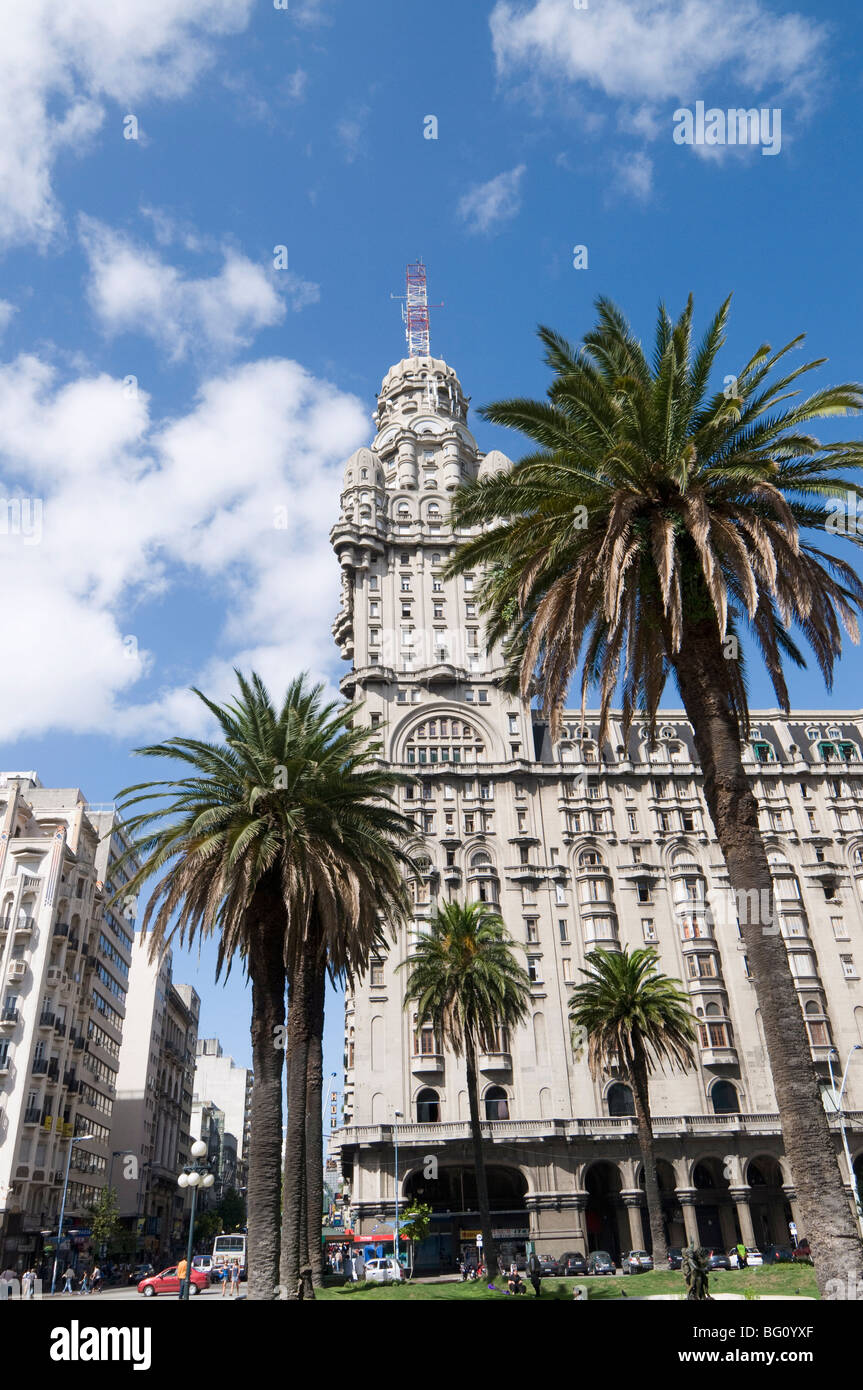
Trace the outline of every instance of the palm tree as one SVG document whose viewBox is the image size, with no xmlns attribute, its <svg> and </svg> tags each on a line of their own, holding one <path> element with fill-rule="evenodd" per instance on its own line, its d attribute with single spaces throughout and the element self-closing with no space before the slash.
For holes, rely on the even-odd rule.
<svg viewBox="0 0 863 1390">
<path fill-rule="evenodd" d="M 599 322 L 577 351 L 549 328 L 539 330 L 554 377 L 546 401 L 511 399 L 486 408 L 486 419 L 520 430 L 538 446 L 511 471 L 467 485 L 454 496 L 453 524 L 486 529 L 463 545 L 450 563 L 451 574 L 486 565 L 484 601 L 490 640 L 505 639 L 511 677 L 525 699 L 535 690 L 556 736 L 570 681 L 580 674 L 582 709 L 594 684 L 600 692 L 600 740 L 606 736 L 612 700 L 619 691 L 624 731 L 640 708 L 654 730 L 659 700 L 672 671 L 691 724 L 708 806 L 734 891 L 766 1038 L 785 1146 L 822 1287 L 852 1264 L 863 1267 L 863 1249 L 842 1183 L 785 947 L 774 925 L 747 910 L 750 903 L 772 901 L 772 883 L 755 800 L 742 758 L 741 741 L 749 729 L 741 630 L 747 630 L 766 665 L 780 706 L 789 709 L 782 660 L 806 664 L 790 632 L 795 626 L 810 645 L 829 687 L 843 627 L 856 641 L 863 586 L 851 566 L 816 542 L 836 527 L 829 501 L 863 489 L 842 476 L 863 463 L 861 442 L 822 443 L 809 432 L 810 421 L 861 409 L 863 395 L 858 385 L 826 386 L 801 400 L 789 387 L 821 362 L 784 363 L 801 338 L 777 350 L 761 346 L 723 390 L 710 394 L 709 381 L 724 340 L 729 301 L 722 305 L 697 348 L 692 341 L 692 299 L 675 324 L 661 307 L 651 362 L 615 305 L 598 300 Z"/>
<path fill-rule="evenodd" d="M 417 1028 L 428 1022 L 458 1058 L 465 1057 L 470 1123 L 485 1268 L 493 1272 L 495 1251 L 488 1194 L 478 1096 L 477 1056 L 480 1051 L 496 1051 L 499 1031 L 514 1027 L 527 1016 L 530 996 L 529 976 L 513 955 L 513 943 L 499 914 L 481 901 L 462 906 L 454 902 L 439 906 L 431 919 L 428 932 L 420 935 L 403 966 L 408 969 L 404 1008 L 416 1007 Z"/>
<path fill-rule="evenodd" d="M 368 895 L 397 919 L 403 905 L 399 851 L 389 846 L 412 830 L 387 799 L 396 778 L 379 769 L 365 729 L 348 728 L 349 712 L 323 703 L 321 686 L 309 686 L 304 675 L 293 681 L 277 709 L 259 676 L 236 673 L 240 693 L 222 707 L 195 690 L 214 718 L 222 738 L 215 743 L 177 737 L 135 750 L 139 755 L 179 761 L 189 769 L 187 777 L 137 784 L 121 793 L 123 811 L 147 804 L 126 820 L 141 867 L 122 891 L 135 894 L 151 877 L 158 876 L 143 917 L 143 931 L 152 923 L 151 958 L 176 938 L 183 943 L 218 933 L 217 978 L 240 955 L 252 985 L 251 1033 L 254 1075 L 251 1109 L 248 1190 L 249 1298 L 273 1299 L 279 1284 L 283 1068 L 286 982 L 302 1000 L 300 1038 L 323 1026 L 312 1019 L 316 996 L 304 983 L 322 956 L 338 971 L 349 960 L 361 966 L 373 934 Z M 292 1069 L 289 1091 L 288 1147 L 299 1181 L 304 1170 L 306 1055 Z M 290 1188 L 294 1269 L 299 1265 L 299 1227 L 305 1219 Z M 347 931 L 352 922 L 358 930 L 349 941 Z"/>
<path fill-rule="evenodd" d="M 570 1019 L 583 1032 L 588 1044 L 588 1064 L 593 1077 L 619 1066 L 632 1091 L 643 1168 L 655 1268 L 665 1262 L 667 1254 L 649 1103 L 649 1072 L 665 1062 L 685 1070 L 691 1065 L 695 1028 L 686 994 L 678 987 L 680 983 L 658 971 L 659 957 L 653 948 L 614 951 L 597 948 L 586 955 L 585 981 L 576 986 L 569 1001 Z"/>
</svg>

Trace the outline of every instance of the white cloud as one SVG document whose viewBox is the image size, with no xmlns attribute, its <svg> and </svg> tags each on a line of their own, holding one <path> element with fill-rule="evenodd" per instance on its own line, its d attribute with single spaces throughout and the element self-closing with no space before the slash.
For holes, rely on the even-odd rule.
<svg viewBox="0 0 863 1390">
<path fill-rule="evenodd" d="M 158 253 L 92 219 L 81 218 L 81 238 L 89 263 L 88 300 L 102 327 L 109 333 L 128 331 L 144 333 L 165 345 L 174 361 L 186 355 L 192 345 L 225 354 L 249 344 L 257 331 L 281 322 L 286 313 L 285 296 L 296 311 L 319 299 L 318 287 L 288 270 L 267 269 L 231 249 L 224 250 L 221 271 L 211 276 L 193 277 L 165 261 Z M 173 226 L 169 220 L 152 213 L 161 242 L 172 239 Z"/>
<path fill-rule="evenodd" d="M 648 199 L 652 187 L 653 161 L 641 152 L 633 152 L 616 157 L 614 164 L 617 187 L 633 195 L 641 201 Z"/>
<path fill-rule="evenodd" d="M 584 10 L 575 10 L 570 0 L 536 0 L 526 8 L 499 0 L 489 17 L 498 72 L 504 76 L 520 68 L 529 68 L 537 84 L 556 76 L 628 102 L 703 98 L 705 84 L 722 74 L 730 94 L 784 90 L 804 96 L 812 79 L 819 73 L 825 30 L 814 21 L 796 13 L 776 14 L 758 0 L 642 0 L 605 0 Z"/>
<path fill-rule="evenodd" d="M 0 299 L 0 335 L 4 332 L 8 326 L 17 310 L 16 306 L 8 301 Z"/>
<path fill-rule="evenodd" d="M 369 110 L 368 106 L 363 106 L 353 115 L 342 118 L 336 123 L 336 135 L 338 142 L 342 147 L 346 161 L 350 163 L 354 162 L 362 150 Z"/>
<path fill-rule="evenodd" d="M 152 419 L 146 394 L 127 395 L 121 383 L 103 375 L 60 380 L 55 369 L 30 354 L 0 368 L 0 465 L 5 499 L 27 495 L 43 503 L 41 542 L 29 545 L 24 534 L 0 534 L 0 582 L 19 597 L 4 612 L 4 642 L 15 654 L 0 685 L 0 722 L 8 740 L 55 730 L 108 733 L 128 738 L 202 729 L 205 717 L 186 687 L 194 681 L 219 697 L 233 686 L 232 666 L 255 666 L 277 688 L 305 667 L 320 678 L 337 663 L 329 629 L 338 601 L 338 568 L 328 542 L 328 530 L 337 514 L 343 461 L 368 434 L 364 404 L 287 360 L 269 358 L 209 378 L 188 414 L 169 420 Z M 170 628 L 172 603 L 190 589 L 217 596 L 226 616 L 214 653 L 179 678 L 173 664 L 161 675 L 159 638 L 137 644 L 136 630 Z M 288 508 L 288 529 L 277 527 L 278 508 Z M 149 672 L 153 684 L 142 692 L 141 681 Z"/>
<path fill-rule="evenodd" d="M 214 56 L 213 40 L 241 31 L 248 21 L 255 0 L 137 0 L 133 3 L 111 3 L 107 0 L 28 0 L 21 4 L 3 4 L 3 40 L 0 46 L 0 244 L 52 240 L 62 223 L 52 184 L 54 165 L 63 152 L 81 152 L 105 123 L 109 107 L 116 122 L 116 139 L 122 138 L 122 118 L 139 102 L 177 99 L 187 93 Z"/>
<path fill-rule="evenodd" d="M 289 100 L 296 103 L 302 102 L 305 97 L 308 85 L 309 75 L 303 68 L 298 68 L 285 79 L 284 87 Z"/>
<path fill-rule="evenodd" d="M 527 167 L 523 164 L 469 190 L 461 199 L 458 206 L 458 214 L 467 224 L 470 233 L 493 233 L 504 223 L 513 219 L 521 208 L 521 183 Z"/>
</svg>

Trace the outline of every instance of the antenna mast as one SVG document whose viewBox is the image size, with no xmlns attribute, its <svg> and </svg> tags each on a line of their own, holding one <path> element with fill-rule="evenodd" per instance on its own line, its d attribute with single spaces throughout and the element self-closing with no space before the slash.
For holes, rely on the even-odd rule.
<svg viewBox="0 0 863 1390">
<path fill-rule="evenodd" d="M 428 301 L 426 267 L 420 259 L 406 266 L 406 293 L 402 296 L 390 295 L 394 299 L 403 300 L 402 315 L 406 328 L 405 333 L 409 357 L 430 357 L 430 327 L 429 312 L 431 308 L 442 308 L 443 304 L 429 306 Z"/>
</svg>

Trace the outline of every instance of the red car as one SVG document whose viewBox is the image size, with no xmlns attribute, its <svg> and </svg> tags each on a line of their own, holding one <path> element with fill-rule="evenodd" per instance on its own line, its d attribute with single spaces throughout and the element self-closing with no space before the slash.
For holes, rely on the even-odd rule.
<svg viewBox="0 0 863 1390">
<path fill-rule="evenodd" d="M 176 1265 L 166 1269 L 159 1273 L 140 1281 L 137 1286 L 138 1292 L 150 1297 L 161 1293 L 179 1295 L 180 1285 Z M 190 1296 L 196 1295 L 203 1289 L 207 1289 L 209 1282 L 209 1277 L 204 1271 L 193 1268 L 191 1272 L 191 1283 L 189 1291 Z"/>
</svg>

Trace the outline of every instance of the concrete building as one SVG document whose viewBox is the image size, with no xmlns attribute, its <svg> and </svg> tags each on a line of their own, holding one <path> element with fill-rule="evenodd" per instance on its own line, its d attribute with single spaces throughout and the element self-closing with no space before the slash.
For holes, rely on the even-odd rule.
<svg viewBox="0 0 863 1390">
<path fill-rule="evenodd" d="M 216 1037 L 198 1040 L 195 1064 L 194 1094 L 201 1101 L 214 1103 L 224 1114 L 224 1133 L 233 1137 L 236 1152 L 238 1185 L 244 1185 L 242 1174 L 247 1163 L 253 1074 L 251 1070 L 240 1066 L 231 1057 L 224 1054 L 220 1041 Z"/>
<path fill-rule="evenodd" d="M 38 1261 L 50 1244 L 48 1234 L 57 1228 L 64 1177 L 69 1162 L 64 1258 L 86 1247 L 86 1211 L 107 1181 L 118 1065 L 124 1023 L 134 921 L 134 903 L 107 908 L 113 893 L 112 866 L 127 845 L 113 807 L 89 806 L 80 789 L 44 789 L 35 772 L 0 774 L 0 1259 L 5 1264 Z"/>
<path fill-rule="evenodd" d="M 194 1058 L 201 1000 L 192 986 L 173 984 L 173 962 L 170 950 L 151 963 L 145 935 L 139 932 L 133 953 L 127 1007 L 127 1019 L 120 1059 L 112 1138 L 113 1184 L 118 1192 L 119 1213 L 125 1225 L 137 1233 L 137 1252 L 140 1256 L 170 1258 L 181 1239 L 186 1195 L 177 1185 L 177 1175 L 190 1156 Z"/>
<path fill-rule="evenodd" d="M 664 971 L 688 983 L 700 1041 L 694 1071 L 653 1076 L 651 1090 L 668 1240 L 679 1245 L 697 1234 L 705 1245 L 787 1241 L 796 1210 L 793 1176 L 785 1159 L 759 1012 L 735 915 L 728 912 L 728 875 L 708 816 L 690 727 L 681 711 L 664 711 L 655 747 L 638 721 L 625 739 L 618 718 L 601 746 L 596 715 L 569 714 L 557 743 L 502 686 L 502 653 L 487 650 L 478 609 L 479 574 L 447 580 L 442 568 L 457 541 L 447 522 L 449 497 L 461 481 L 510 467 L 505 455 L 481 452 L 467 426 L 467 401 L 453 369 L 434 357 L 411 356 L 388 371 L 376 404 L 374 441 L 349 459 L 332 541 L 342 570 L 342 604 L 332 630 L 349 669 L 340 686 L 379 735 L 383 759 L 413 779 L 401 795 L 417 826 L 414 920 L 346 1000 L 343 1123 L 331 1141 L 348 1184 L 353 1228 L 364 1238 L 394 1216 L 396 1180 L 402 1205 L 414 1196 L 434 1206 L 433 1234 L 418 1253 L 419 1266 L 451 1268 L 463 1250 L 474 1249 L 477 1226 L 464 1067 L 403 1008 L 404 976 L 396 971 L 440 898 L 494 903 L 523 950 L 532 982 L 530 1020 L 479 1059 L 495 1227 L 506 1251 L 517 1254 L 532 1239 L 540 1252 L 643 1247 L 649 1239 L 629 1090 L 614 1074 L 594 1082 L 568 1020 L 567 1000 L 592 947 L 655 945 Z M 783 716 L 757 712 L 746 757 L 759 802 L 781 909 L 780 922 L 810 1035 L 811 1058 L 825 1086 L 863 1038 L 863 721 L 860 711 L 818 711 Z M 845 1104 L 852 1151 L 863 1180 L 863 1052 L 851 1066 Z M 393 1172 L 397 1123 L 399 1172 Z"/>
</svg>

